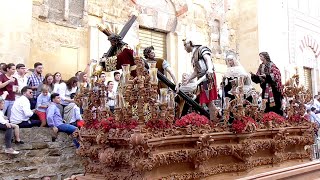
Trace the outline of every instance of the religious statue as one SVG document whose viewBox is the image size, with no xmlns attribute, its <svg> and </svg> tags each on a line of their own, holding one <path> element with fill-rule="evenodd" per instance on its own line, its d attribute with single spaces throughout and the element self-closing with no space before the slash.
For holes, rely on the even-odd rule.
<svg viewBox="0 0 320 180">
<path fill-rule="evenodd" d="M 195 84 L 200 86 L 200 93 L 199 98 L 200 104 L 205 104 L 208 106 L 210 115 L 210 120 L 217 122 L 217 116 L 216 118 L 217 110 L 217 109 L 214 103 L 214 102 L 218 97 L 216 80 L 216 76 L 214 71 L 214 67 L 211 58 L 211 51 L 208 47 L 200 45 L 196 45 L 193 41 L 188 41 L 184 40 L 184 43 L 185 49 L 188 53 L 192 52 L 193 54 L 191 62 L 192 62 L 193 68 L 193 72 L 185 84 L 187 84 L 193 79 L 197 77 L 199 79 L 198 80 Z"/>
<path fill-rule="evenodd" d="M 256 74 L 251 73 L 251 77 L 252 81 L 258 84 L 259 84 L 262 89 L 262 99 L 266 99 L 267 101 L 266 107 L 265 111 L 268 112 L 272 111 L 280 115 L 284 114 L 283 113 L 281 109 L 283 96 L 282 95 L 282 90 L 281 73 L 277 66 L 272 62 L 268 53 L 266 52 L 261 52 L 259 55 L 262 62 L 260 65 L 258 70 Z"/>
</svg>

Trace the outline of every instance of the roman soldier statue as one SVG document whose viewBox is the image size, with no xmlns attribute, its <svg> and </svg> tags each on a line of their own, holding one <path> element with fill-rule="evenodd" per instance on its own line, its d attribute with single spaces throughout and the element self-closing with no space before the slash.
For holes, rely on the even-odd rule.
<svg viewBox="0 0 320 180">
<path fill-rule="evenodd" d="M 207 104 L 210 114 L 210 120 L 217 122 L 217 109 L 214 103 L 218 96 L 217 89 L 215 70 L 211 58 L 211 51 L 208 47 L 194 44 L 192 41 L 188 41 L 184 40 L 184 45 L 185 49 L 188 53 L 192 53 L 192 57 L 191 62 L 193 66 L 193 72 L 188 79 L 184 84 L 185 85 L 189 84 L 195 86 L 199 86 L 200 90 L 199 100 L 201 105 Z M 197 77 L 197 82 L 191 84 L 190 81 Z"/>
</svg>

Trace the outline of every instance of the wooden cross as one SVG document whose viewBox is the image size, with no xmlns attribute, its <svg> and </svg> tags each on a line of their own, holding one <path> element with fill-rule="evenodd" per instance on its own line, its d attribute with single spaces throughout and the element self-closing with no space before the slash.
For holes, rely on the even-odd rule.
<svg viewBox="0 0 320 180">
<path fill-rule="evenodd" d="M 202 108 L 198 103 L 193 100 L 187 95 L 184 92 L 180 91 L 177 94 L 181 97 L 187 102 L 197 111 L 201 114 L 204 115 L 210 119 L 210 116 L 209 112 Z M 119 34 L 120 37 L 124 38 L 127 33 L 137 18 L 134 14 L 130 19 L 125 25 Z M 158 79 L 162 81 L 165 84 L 171 89 L 174 91 L 175 91 L 175 89 L 176 85 L 172 83 L 169 79 L 160 72 L 158 70 L 157 75 Z M 112 45 L 107 52 L 108 53 L 104 53 L 103 57 L 109 57 L 111 54 L 115 49 L 114 45 L 113 47 Z M 105 35 L 109 36 L 110 35 L 108 32 L 104 31 L 102 31 Z M 102 67 L 105 67 L 105 62 L 101 62 Z M 149 68 L 147 63 L 145 63 L 147 69 L 148 68 Z"/>
</svg>

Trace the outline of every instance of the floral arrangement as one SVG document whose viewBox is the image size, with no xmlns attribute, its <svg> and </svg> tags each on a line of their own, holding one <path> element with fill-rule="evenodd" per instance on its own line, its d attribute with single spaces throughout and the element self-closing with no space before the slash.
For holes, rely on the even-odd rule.
<svg viewBox="0 0 320 180">
<path fill-rule="evenodd" d="M 285 118 L 282 116 L 274 112 L 269 112 L 264 114 L 263 115 L 263 119 L 261 121 L 262 123 L 266 123 L 272 121 L 270 122 L 274 122 L 280 124 L 281 124 L 285 122 Z"/>
<path fill-rule="evenodd" d="M 248 123 L 252 123 L 256 125 L 256 121 L 252 118 L 248 116 L 243 116 L 241 120 L 237 119 L 234 120 L 232 124 L 232 128 L 235 133 L 240 133 L 244 132 L 245 128 L 246 128 Z"/>
<path fill-rule="evenodd" d="M 127 122 L 116 122 L 114 117 L 108 117 L 108 118 L 100 120 L 101 121 L 96 120 L 92 121 L 94 122 L 90 124 L 86 124 L 86 128 L 89 129 L 101 129 L 105 132 L 109 132 L 110 129 L 126 129 L 130 130 L 135 128 L 138 124 L 138 122 L 137 120 L 132 118 Z"/>
<path fill-rule="evenodd" d="M 175 126 L 180 127 L 185 127 L 189 125 L 194 126 L 200 127 L 198 126 L 209 124 L 209 119 L 206 117 L 202 115 L 200 115 L 196 113 L 191 113 L 189 114 L 188 114 L 175 121 Z"/>
<path fill-rule="evenodd" d="M 295 114 L 287 120 L 291 121 L 289 122 L 294 122 L 298 123 L 304 121 L 308 121 L 307 116 L 302 116 L 298 114 Z"/>
<path fill-rule="evenodd" d="M 163 119 L 151 119 L 146 123 L 146 127 L 152 129 L 167 129 L 171 127 L 171 126 L 168 121 L 167 121 Z"/>
</svg>

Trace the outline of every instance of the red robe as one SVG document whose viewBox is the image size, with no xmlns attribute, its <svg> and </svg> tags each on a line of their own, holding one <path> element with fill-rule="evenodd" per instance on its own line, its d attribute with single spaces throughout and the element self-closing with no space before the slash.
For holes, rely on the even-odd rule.
<svg viewBox="0 0 320 180">
<path fill-rule="evenodd" d="M 122 65 L 126 64 L 130 64 L 130 66 L 134 66 L 135 64 L 133 54 L 133 50 L 131 49 L 125 48 L 119 53 L 118 53 L 117 57 L 117 61 L 116 68 L 117 70 L 122 69 Z M 134 70 L 135 71 L 131 71 L 131 74 L 134 78 L 136 75 L 136 71 Z"/>
<path fill-rule="evenodd" d="M 206 90 L 207 88 L 203 86 L 206 86 L 205 83 L 200 83 L 200 90 L 199 99 L 200 105 L 205 104 L 207 104 L 213 101 L 213 100 L 217 100 L 218 98 L 218 94 L 216 80 L 216 76 L 214 72 L 213 74 L 214 78 L 214 82 L 209 82 L 214 84 L 211 89 L 209 90 L 208 91 L 208 98 L 206 92 L 205 88 Z M 211 80 L 206 80 L 209 81 Z"/>
</svg>

